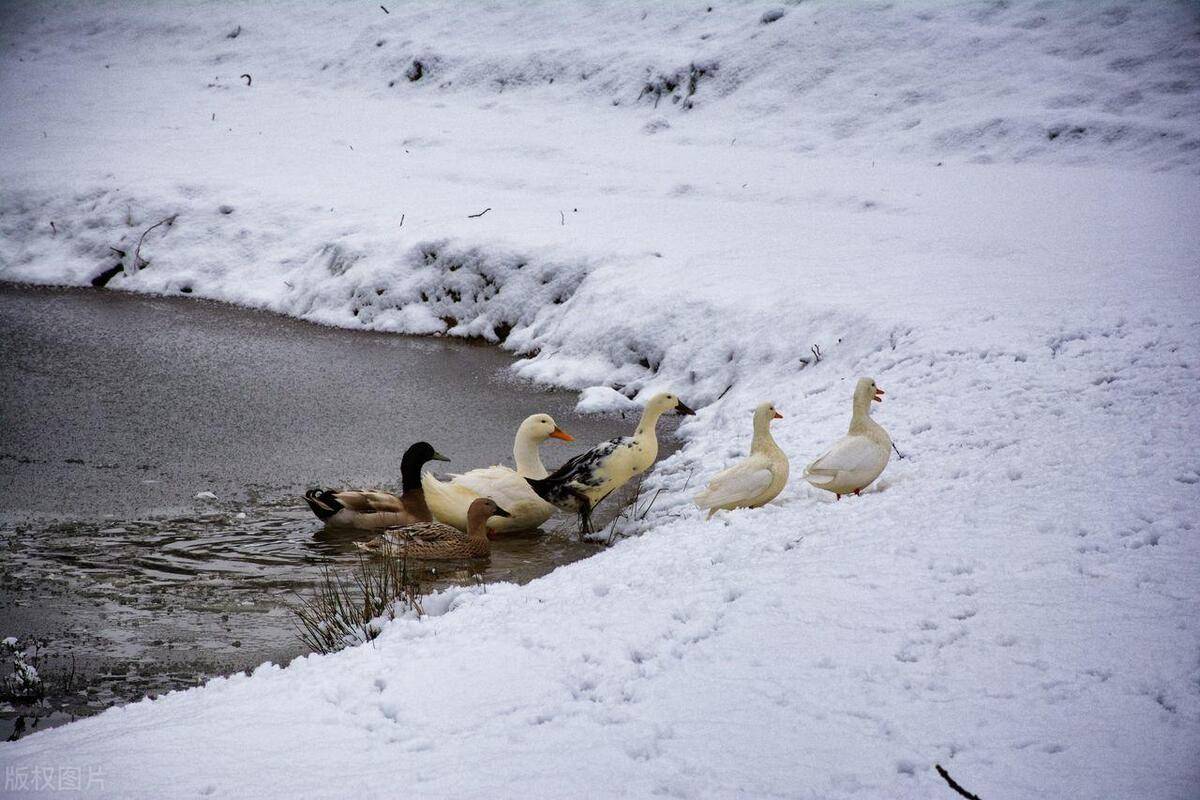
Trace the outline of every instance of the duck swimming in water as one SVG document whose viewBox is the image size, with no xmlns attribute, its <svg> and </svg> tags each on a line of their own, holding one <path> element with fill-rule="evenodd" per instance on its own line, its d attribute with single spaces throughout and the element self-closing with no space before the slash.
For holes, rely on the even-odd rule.
<svg viewBox="0 0 1200 800">
<path fill-rule="evenodd" d="M 524 478 L 545 478 L 548 474 L 539 454 L 539 446 L 551 438 L 569 442 L 574 439 L 558 426 L 548 414 L 534 414 L 525 419 L 519 427 L 515 438 L 513 450 L 516 469 L 498 465 L 470 471 L 460 475 L 452 475 L 450 481 L 440 481 L 427 473 L 421 477 L 426 499 L 435 519 L 465 531 L 467 527 L 468 508 L 479 497 L 491 497 L 512 515 L 491 521 L 489 526 L 498 532 L 536 529 L 554 513 L 555 507 L 536 495 Z"/>
<path fill-rule="evenodd" d="M 480 498 L 473 501 L 468 511 L 468 530 L 464 532 L 452 526 L 437 522 L 425 522 L 391 529 L 367 542 L 355 542 L 360 550 L 384 556 L 408 558 L 423 560 L 451 560 L 490 557 L 490 539 L 494 533 L 487 524 L 490 517 L 508 518 L 508 513 L 489 498 Z"/>
<path fill-rule="evenodd" d="M 315 515 L 328 526 L 367 529 L 377 529 L 431 521 L 432 515 L 426 501 L 421 481 L 421 468 L 430 460 L 450 461 L 425 441 L 414 443 L 404 454 L 401 463 L 402 494 L 397 495 L 380 491 L 316 489 L 306 492 L 304 498 Z"/>
</svg>

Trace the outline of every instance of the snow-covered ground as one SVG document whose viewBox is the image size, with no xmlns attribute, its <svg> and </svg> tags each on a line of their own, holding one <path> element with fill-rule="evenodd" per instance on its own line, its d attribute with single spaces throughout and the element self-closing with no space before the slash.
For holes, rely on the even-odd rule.
<svg viewBox="0 0 1200 800">
<path fill-rule="evenodd" d="M 202 4 L 5 6 L 0 12 L 0 280 L 84 284 L 125 257 L 109 288 L 209 297 L 346 327 L 487 337 L 522 355 L 516 375 L 575 388 L 609 386 L 636 400 L 667 386 L 700 412 L 680 429 L 688 444 L 654 471 L 663 493 L 636 537 L 524 587 L 494 586 L 429 601 L 430 617 L 393 623 L 376 643 L 133 705 L 0 747 L 11 792 L 40 768 L 103 768 L 102 796 L 411 796 L 952 797 L 934 763 L 982 797 L 1195 797 L 1200 791 L 1200 459 L 1195 390 L 1200 372 L 1200 29 L 1194 5 L 1163 2 L 826 3 L 513 3 L 476 4 Z M 854 378 L 870 374 L 889 394 L 875 413 L 904 454 L 863 497 L 835 502 L 797 479 L 802 465 L 845 428 Z M 774 427 L 797 476 L 774 505 L 705 521 L 688 496 L 747 448 L 752 406 L 771 398 L 786 417 Z M 621 401 L 593 389 L 590 409 Z"/>
</svg>

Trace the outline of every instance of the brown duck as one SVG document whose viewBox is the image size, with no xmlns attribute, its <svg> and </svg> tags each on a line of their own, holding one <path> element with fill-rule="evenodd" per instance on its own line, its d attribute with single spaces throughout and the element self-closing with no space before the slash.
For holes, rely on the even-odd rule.
<svg viewBox="0 0 1200 800">
<path fill-rule="evenodd" d="M 492 516 L 509 517 L 510 513 L 498 507 L 490 498 L 479 498 L 472 502 L 467 513 L 467 533 L 440 522 L 424 522 L 388 530 L 368 542 L 357 542 L 356 546 L 361 550 L 391 557 L 400 557 L 424 560 L 451 560 L 490 557 L 490 539 L 494 533 L 487 523 Z"/>
<path fill-rule="evenodd" d="M 421 479 L 421 468 L 431 460 L 450 461 L 426 442 L 421 441 L 408 448 L 401 461 L 402 494 L 398 495 L 378 491 L 356 490 L 338 491 L 330 489 L 314 489 L 307 492 L 304 497 L 314 514 L 329 526 L 365 529 L 379 529 L 432 521 L 432 515 L 426 501 Z"/>
</svg>

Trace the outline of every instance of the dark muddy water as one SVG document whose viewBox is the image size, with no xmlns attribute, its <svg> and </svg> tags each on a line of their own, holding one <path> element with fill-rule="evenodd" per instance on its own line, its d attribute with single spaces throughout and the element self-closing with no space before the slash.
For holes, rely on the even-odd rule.
<svg viewBox="0 0 1200 800">
<path fill-rule="evenodd" d="M 50 696 L 40 706 L 0 703 L 0 734 L 45 727 L 152 694 L 183 688 L 269 660 L 284 663 L 303 651 L 284 603 L 313 588 L 327 565 L 349 572 L 359 558 L 350 538 L 327 535 L 298 497 L 312 485 L 397 487 L 400 455 L 410 442 L 424 438 L 453 459 L 448 472 L 511 461 L 512 438 L 519 421 L 532 412 L 548 412 L 579 441 L 574 445 L 547 444 L 542 457 L 551 468 L 590 443 L 627 432 L 632 420 L 576 416 L 573 393 L 548 391 L 505 379 L 510 358 L 495 348 L 456 341 L 336 330 L 207 302 L 87 291 L 0 288 L 0 527 L 0 637 L 37 638 L 38 664 Z M 569 519 L 557 522 L 561 530 L 497 541 L 490 561 L 424 574 L 427 589 L 471 580 L 525 582 L 597 550 L 568 534 Z M 195 500 L 198 492 L 213 492 L 217 500 Z M 664 430 L 664 456 L 672 437 Z"/>
</svg>

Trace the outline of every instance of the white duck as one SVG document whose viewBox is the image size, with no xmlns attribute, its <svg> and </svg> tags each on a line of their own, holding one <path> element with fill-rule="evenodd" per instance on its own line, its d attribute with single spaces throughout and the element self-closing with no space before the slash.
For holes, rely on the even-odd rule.
<svg viewBox="0 0 1200 800">
<path fill-rule="evenodd" d="M 772 437 L 769 429 L 772 420 L 782 418 L 771 402 L 764 402 L 755 409 L 753 420 L 753 434 L 750 453 L 747 458 L 715 475 L 706 488 L 695 496 L 694 501 L 701 509 L 707 509 L 709 519 L 719 510 L 731 510 L 737 508 L 756 508 L 769 502 L 779 494 L 786 484 L 789 472 L 789 461 Z"/>
<path fill-rule="evenodd" d="M 517 430 L 513 448 L 516 470 L 500 465 L 478 469 L 459 475 L 451 475 L 451 481 L 441 482 L 428 473 L 422 475 L 422 484 L 426 501 L 435 519 L 466 532 L 468 528 L 468 508 L 480 497 L 491 498 L 510 513 L 508 517 L 498 517 L 489 524 L 494 531 L 501 532 L 536 529 L 552 515 L 556 508 L 536 495 L 524 478 L 544 478 L 549 474 L 540 457 L 539 448 L 549 437 L 569 442 L 574 439 L 557 426 L 548 414 L 534 414 L 525 419 Z"/>
<path fill-rule="evenodd" d="M 839 500 L 842 495 L 852 493 L 857 495 L 882 473 L 890 458 L 892 443 L 886 431 L 870 417 L 871 401 L 882 402 L 884 393 L 871 378 L 861 378 L 857 383 L 853 399 L 853 413 L 847 434 L 806 468 L 804 476 L 812 486 L 835 493 Z"/>
<path fill-rule="evenodd" d="M 579 512 L 582 533 L 590 532 L 590 515 L 596 505 L 635 476 L 647 470 L 656 460 L 658 452 L 656 426 L 662 414 L 672 409 L 683 415 L 695 414 L 672 393 L 657 394 L 649 400 L 633 435 L 611 439 L 568 461 L 552 474 L 542 479 L 527 479 L 537 495 L 562 510 Z"/>
</svg>

